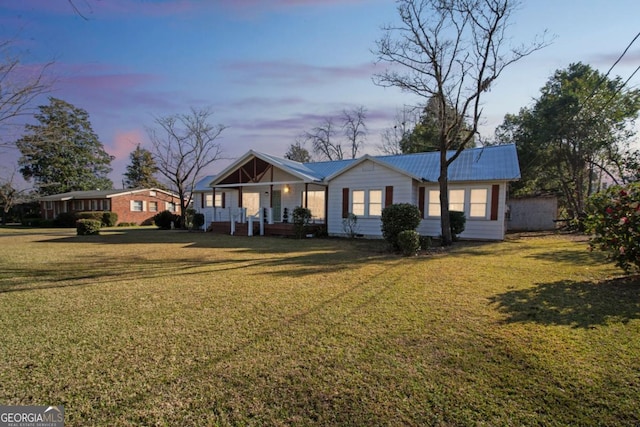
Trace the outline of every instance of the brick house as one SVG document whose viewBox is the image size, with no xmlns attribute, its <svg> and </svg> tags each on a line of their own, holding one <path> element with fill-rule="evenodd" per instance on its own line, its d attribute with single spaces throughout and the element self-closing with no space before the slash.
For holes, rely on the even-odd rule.
<svg viewBox="0 0 640 427">
<path fill-rule="evenodd" d="M 43 219 L 54 219 L 62 212 L 110 211 L 118 214 L 118 222 L 136 223 L 140 225 L 151 223 L 153 217 L 159 212 L 166 210 L 179 214 L 180 210 L 179 197 L 175 194 L 159 189 L 129 189 L 111 190 L 77 191 L 46 196 L 39 199 Z"/>
</svg>

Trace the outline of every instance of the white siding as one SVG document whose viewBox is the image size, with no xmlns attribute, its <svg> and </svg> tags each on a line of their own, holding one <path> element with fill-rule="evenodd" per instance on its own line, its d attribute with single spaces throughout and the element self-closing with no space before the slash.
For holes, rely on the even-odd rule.
<svg viewBox="0 0 640 427">
<path fill-rule="evenodd" d="M 342 189 L 348 187 L 350 191 L 359 190 L 381 189 L 383 196 L 383 207 L 385 203 L 385 186 L 393 186 L 393 203 L 414 203 L 414 193 L 411 178 L 405 175 L 371 161 L 367 160 L 333 179 L 330 183 L 329 188 L 328 203 L 329 207 L 328 214 L 328 234 L 333 235 L 345 235 L 342 220 Z M 358 233 L 368 237 L 381 237 L 381 222 L 379 217 L 368 218 L 359 216 L 357 223 Z"/>
<path fill-rule="evenodd" d="M 461 239 L 489 240 L 500 240 L 504 239 L 505 229 L 505 214 L 506 182 L 483 182 L 481 183 L 449 183 L 449 189 L 462 189 L 466 190 L 465 203 L 465 213 L 466 219 L 465 230 L 460 236 Z M 497 220 L 469 218 L 469 190 L 472 188 L 488 188 L 488 216 L 490 216 L 491 206 L 491 189 L 493 185 L 499 185 L 499 199 Z M 422 221 L 417 230 L 422 235 L 432 236 L 437 237 L 441 235 L 441 227 L 439 218 L 427 218 Z M 430 190 L 439 190 L 438 183 L 425 186 L 426 194 Z M 425 203 L 428 203 L 428 197 L 425 197 Z M 425 205 L 425 214 L 428 211 Z"/>
</svg>

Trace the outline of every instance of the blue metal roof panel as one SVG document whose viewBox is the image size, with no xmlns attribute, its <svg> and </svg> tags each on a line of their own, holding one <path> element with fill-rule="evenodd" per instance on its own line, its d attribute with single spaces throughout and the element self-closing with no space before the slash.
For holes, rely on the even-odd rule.
<svg viewBox="0 0 640 427">
<path fill-rule="evenodd" d="M 196 183 L 192 191 L 203 191 L 207 192 L 211 191 L 211 187 L 208 185 L 212 182 L 216 175 L 210 175 L 203 178 L 197 182 Z"/>
<path fill-rule="evenodd" d="M 512 180 L 520 178 L 520 172 L 515 145 L 510 144 L 467 149 L 463 151 L 460 155 L 449 167 L 449 181 L 475 181 Z M 378 159 L 410 174 L 422 177 L 424 180 L 434 182 L 438 180 L 439 172 L 439 152 L 427 152 L 406 155 L 384 156 L 378 157 Z M 447 154 L 448 158 L 455 154 L 452 150 Z"/>
</svg>

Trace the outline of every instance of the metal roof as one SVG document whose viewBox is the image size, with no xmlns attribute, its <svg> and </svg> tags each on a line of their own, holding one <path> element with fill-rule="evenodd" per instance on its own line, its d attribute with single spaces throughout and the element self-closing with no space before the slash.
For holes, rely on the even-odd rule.
<svg viewBox="0 0 640 427">
<path fill-rule="evenodd" d="M 306 181 L 323 181 L 330 180 L 347 171 L 365 159 L 370 159 L 414 178 L 429 182 L 437 182 L 440 168 L 439 162 L 440 152 L 429 152 L 412 154 L 377 156 L 364 156 L 366 158 L 331 161 L 302 163 L 257 152 L 251 151 L 242 158 L 252 155 L 257 156 L 277 167 L 296 175 Z M 449 181 L 485 181 L 516 180 L 520 178 L 520 172 L 515 144 L 500 145 L 475 148 L 463 150 L 457 159 L 449 166 L 448 175 Z M 196 189 L 208 178 L 210 184 L 215 176 L 204 179 L 198 182 Z M 455 154 L 454 150 L 447 153 L 448 159 Z"/>
<path fill-rule="evenodd" d="M 217 175 L 208 175 L 196 182 L 194 186 L 192 191 L 195 192 L 210 192 L 211 190 L 210 184 L 216 176 Z"/>
</svg>

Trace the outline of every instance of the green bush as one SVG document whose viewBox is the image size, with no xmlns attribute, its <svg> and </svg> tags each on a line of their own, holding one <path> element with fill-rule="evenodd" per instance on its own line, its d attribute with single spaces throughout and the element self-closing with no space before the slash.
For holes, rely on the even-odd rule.
<svg viewBox="0 0 640 427">
<path fill-rule="evenodd" d="M 404 230 L 398 233 L 397 240 L 400 250 L 404 256 L 413 256 L 417 253 L 420 248 L 420 235 L 414 230 Z"/>
<path fill-rule="evenodd" d="M 84 211 L 82 212 L 76 212 L 75 215 L 76 220 L 83 219 L 89 219 L 96 220 L 102 222 L 103 211 Z"/>
<path fill-rule="evenodd" d="M 108 211 L 106 211 L 102 213 L 101 223 L 102 222 L 102 227 L 115 227 L 118 221 L 118 217 L 117 213 Z"/>
<path fill-rule="evenodd" d="M 431 248 L 432 244 L 432 240 L 430 236 L 420 236 L 420 249 L 425 250 Z"/>
<path fill-rule="evenodd" d="M 391 246 L 394 251 L 398 251 L 401 249 L 398 243 L 398 236 L 400 232 L 407 230 L 415 231 L 421 221 L 421 216 L 420 211 L 417 206 L 405 202 L 400 204 L 393 204 L 383 209 L 381 219 L 382 223 L 381 228 L 383 237 Z"/>
<path fill-rule="evenodd" d="M 640 183 L 634 183 L 624 187 L 618 186 L 613 186 L 590 197 L 588 201 L 588 214 L 585 222 L 586 230 L 593 235 L 590 240 L 590 250 L 597 249 L 605 252 L 617 265 L 628 273 L 634 271 L 640 271 Z"/>
<path fill-rule="evenodd" d="M 200 213 L 194 213 L 193 215 L 192 224 L 194 229 L 199 230 L 201 229 L 205 222 L 205 218 L 204 214 Z"/>
<path fill-rule="evenodd" d="M 137 223 L 133 222 L 121 222 L 117 224 L 117 227 L 130 227 L 137 226 Z"/>
<path fill-rule="evenodd" d="M 169 211 L 166 210 L 159 213 L 154 216 L 154 224 L 161 229 L 171 229 L 173 224 L 175 228 L 179 228 L 180 216 L 176 215 Z"/>
<path fill-rule="evenodd" d="M 61 212 L 54 220 L 54 226 L 59 227 L 67 228 L 71 228 L 75 227 L 77 218 L 74 213 L 68 212 Z"/>
<path fill-rule="evenodd" d="M 306 208 L 297 206 L 293 211 L 292 218 L 295 232 L 295 236 L 300 239 L 306 235 L 307 227 L 311 218 L 311 211 Z"/>
<path fill-rule="evenodd" d="M 23 226 L 36 227 L 55 227 L 54 220 L 49 220 L 39 217 L 26 217 L 22 218 L 21 223 Z"/>
<path fill-rule="evenodd" d="M 459 235 L 465 230 L 466 220 L 466 216 L 465 218 L 464 212 L 456 211 L 450 211 L 449 213 L 451 234 L 453 239 L 457 240 Z"/>
<path fill-rule="evenodd" d="M 80 219 L 76 221 L 76 225 L 77 235 L 95 235 L 99 234 L 100 229 L 101 225 L 101 221 L 92 219 Z"/>
</svg>

